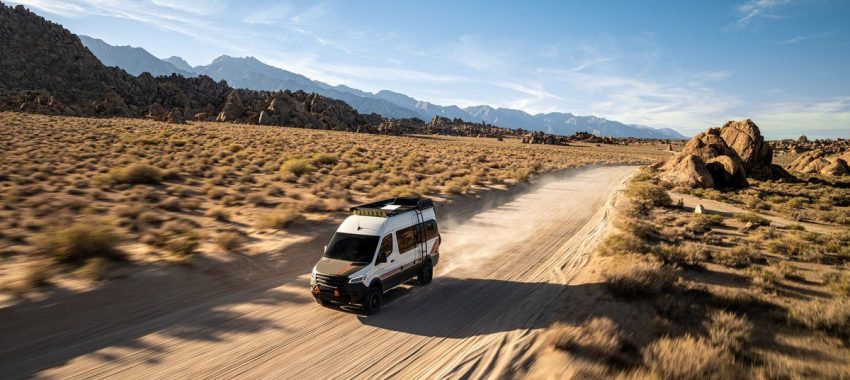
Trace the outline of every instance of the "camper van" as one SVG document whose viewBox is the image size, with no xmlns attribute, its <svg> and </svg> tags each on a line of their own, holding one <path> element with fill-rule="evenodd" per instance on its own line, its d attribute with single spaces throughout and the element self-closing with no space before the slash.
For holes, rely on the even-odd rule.
<svg viewBox="0 0 850 380">
<path fill-rule="evenodd" d="M 430 283 L 433 275 L 433 267 L 438 263 L 440 239 L 433 202 L 429 199 L 417 197 L 398 197 L 350 208 L 351 213 L 339 227 L 324 250 L 323 256 L 312 270 L 311 291 L 317 302 L 323 305 L 332 303 L 351 304 L 361 304 L 364 314 L 372 314 L 379 311 L 383 302 L 383 294 L 392 288 L 414 278 L 421 286 Z"/>
</svg>

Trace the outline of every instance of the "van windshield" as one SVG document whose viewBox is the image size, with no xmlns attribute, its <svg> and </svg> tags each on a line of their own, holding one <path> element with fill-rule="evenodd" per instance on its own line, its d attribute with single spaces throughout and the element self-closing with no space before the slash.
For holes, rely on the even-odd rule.
<svg viewBox="0 0 850 380">
<path fill-rule="evenodd" d="M 336 232 L 331 240 L 324 255 L 324 257 L 352 262 L 365 263 L 371 263 L 375 253 L 379 240 L 379 236 L 360 235 Z"/>
</svg>

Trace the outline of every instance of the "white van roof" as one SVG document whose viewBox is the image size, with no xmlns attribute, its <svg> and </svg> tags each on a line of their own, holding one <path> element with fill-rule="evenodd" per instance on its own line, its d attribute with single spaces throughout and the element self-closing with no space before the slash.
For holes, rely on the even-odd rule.
<svg viewBox="0 0 850 380">
<path fill-rule="evenodd" d="M 415 224 L 414 214 L 410 211 L 422 210 L 424 220 L 435 219 L 433 203 L 430 199 L 417 197 L 400 197 L 380 201 L 350 208 L 353 215 L 346 218 L 336 232 L 365 235 L 381 236 L 393 230 Z"/>
</svg>

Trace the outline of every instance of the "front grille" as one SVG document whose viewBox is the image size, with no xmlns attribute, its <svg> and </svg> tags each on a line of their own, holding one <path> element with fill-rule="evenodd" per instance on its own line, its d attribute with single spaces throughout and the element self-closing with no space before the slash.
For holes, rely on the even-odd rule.
<svg viewBox="0 0 850 380">
<path fill-rule="evenodd" d="M 342 288 L 348 281 L 348 276 L 335 276 L 331 275 L 317 274 L 316 277 L 317 284 L 323 287 L 338 288 Z"/>
</svg>

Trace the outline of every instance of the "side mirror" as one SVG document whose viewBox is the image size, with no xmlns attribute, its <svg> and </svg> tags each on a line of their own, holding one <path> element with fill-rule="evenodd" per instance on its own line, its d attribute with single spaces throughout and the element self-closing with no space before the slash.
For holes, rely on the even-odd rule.
<svg viewBox="0 0 850 380">
<path fill-rule="evenodd" d="M 376 264 L 386 263 L 387 261 L 387 259 L 385 255 L 381 253 L 380 252 L 377 256 L 376 260 Z"/>
</svg>

